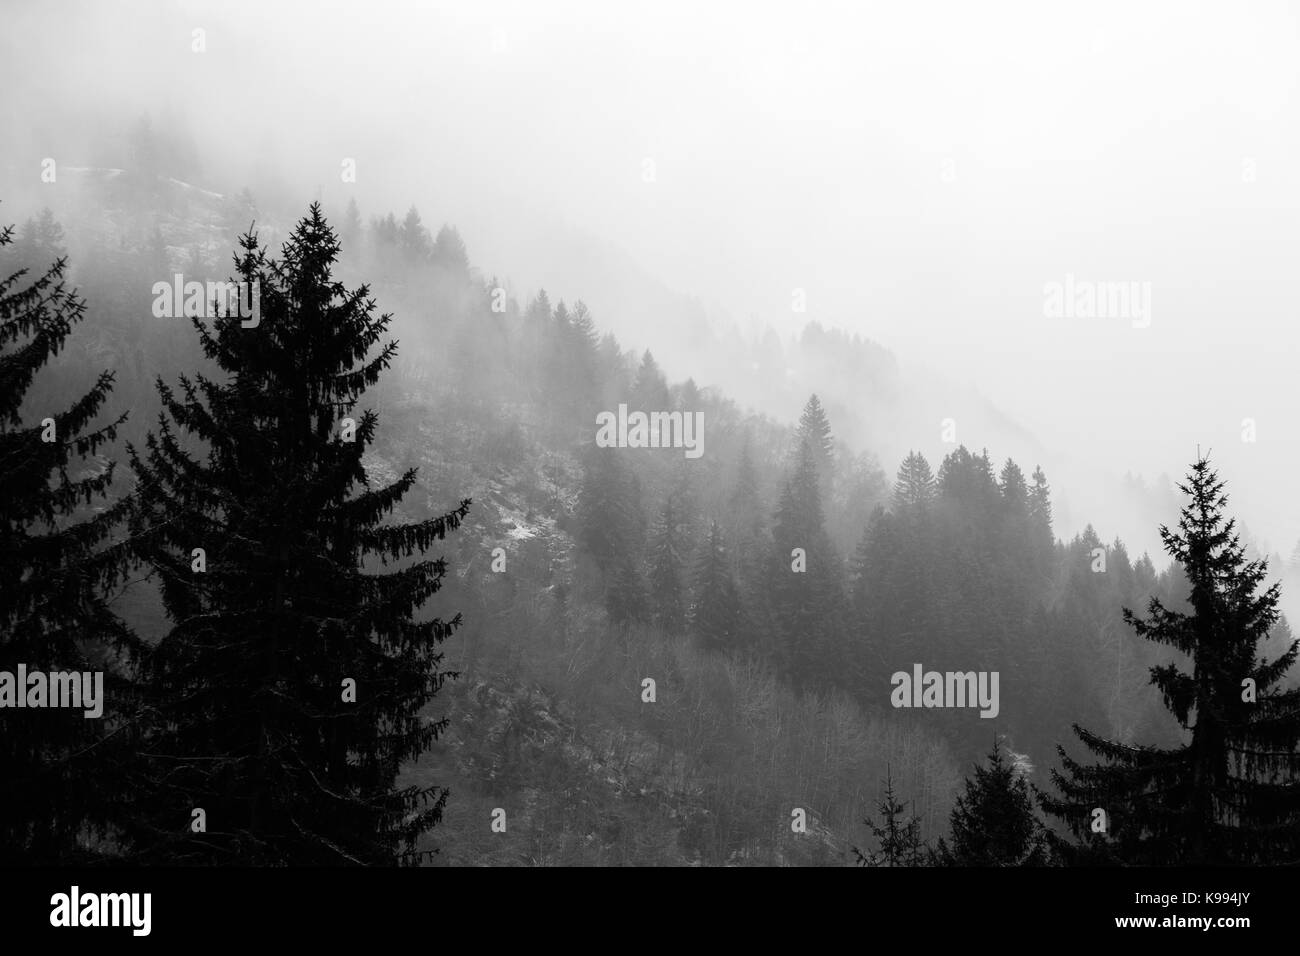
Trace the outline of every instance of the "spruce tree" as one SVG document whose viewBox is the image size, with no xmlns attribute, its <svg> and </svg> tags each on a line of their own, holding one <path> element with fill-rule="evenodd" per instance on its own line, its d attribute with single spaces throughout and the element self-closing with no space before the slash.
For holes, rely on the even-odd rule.
<svg viewBox="0 0 1300 956">
<path fill-rule="evenodd" d="M 470 274 L 469 256 L 464 242 L 455 226 L 443 225 L 439 230 L 434 240 L 431 255 L 435 267 L 454 276 L 466 277 Z"/>
<path fill-rule="evenodd" d="M 1022 471 L 1012 459 L 1008 458 L 1005 463 L 999 478 L 999 486 L 1006 508 L 1011 514 L 1018 515 L 1027 514 L 1029 507 L 1029 490 Z"/>
<path fill-rule="evenodd" d="M 638 563 L 644 543 L 645 532 L 640 503 L 640 483 L 623 462 L 623 449 L 601 447 L 592 442 L 583 449 L 584 470 L 576 508 L 579 541 L 598 563 L 602 575 L 606 608 L 611 620 L 618 624 L 648 619 L 649 607 Z"/>
<path fill-rule="evenodd" d="M 907 455 L 899 469 L 894 487 L 892 502 L 895 511 L 923 511 L 932 503 L 936 495 L 936 484 L 931 468 L 925 457 L 918 452 L 912 451 Z"/>
<path fill-rule="evenodd" d="M 650 351 L 646 349 L 631 388 L 631 405 L 633 410 L 639 410 L 647 413 L 655 411 L 669 411 L 672 407 L 671 399 L 665 376 Z"/>
<path fill-rule="evenodd" d="M 1052 523 L 1052 507 L 1050 497 L 1050 489 L 1041 466 L 1036 466 L 1032 476 L 1032 485 L 1029 490 L 1028 507 L 1036 558 L 1045 564 L 1053 549 L 1055 540 Z"/>
<path fill-rule="evenodd" d="M 109 543 L 124 514 L 123 505 L 109 501 L 114 465 L 94 458 L 115 436 L 126 415 L 96 427 L 94 423 L 111 393 L 114 374 L 104 371 L 86 393 L 62 409 L 33 404 L 32 384 L 85 317 L 86 303 L 65 282 L 66 258 L 61 257 L 32 277 L 25 267 L 9 272 L 13 228 L 0 230 L 5 269 L 0 275 L 0 537 L 0 668 L 11 684 L 0 691 L 5 707 L 0 716 L 0 865 L 85 863 L 105 855 L 115 840 L 113 795 L 117 785 L 118 755 L 106 745 L 106 727 L 122 727 L 128 691 L 114 655 L 134 650 L 136 642 L 106 606 L 103 594 L 117 582 L 124 565 L 121 549 Z M 87 719 L 84 708 L 14 708 L 18 695 L 28 696 L 29 684 L 16 685 L 19 664 L 32 674 L 104 672 L 101 719 Z M 42 217 L 40 229 L 52 236 L 57 225 Z M 20 250 L 16 260 L 31 259 L 32 250 Z"/>
<path fill-rule="evenodd" d="M 797 461 L 780 495 L 773 531 L 774 549 L 770 560 L 768 585 L 776 633 L 775 660 L 797 684 L 848 679 L 841 666 L 845 604 L 840 560 L 826 531 L 813 440 L 807 437 L 800 441 Z"/>
<path fill-rule="evenodd" d="M 967 779 L 950 817 L 951 845 L 940 838 L 936 855 L 939 863 L 949 866 L 1040 866 L 1049 862 L 1044 830 L 1036 815 L 1030 788 L 1024 776 L 1013 763 L 1005 759 L 1005 750 L 999 738 L 988 756 L 988 766 L 976 766 L 974 778 Z"/>
<path fill-rule="evenodd" d="M 143 664 L 153 715 L 132 838 L 138 858 L 150 862 L 263 864 L 386 864 L 417 861 L 416 840 L 440 820 L 447 793 L 437 785 L 395 785 L 400 767 L 426 751 L 447 725 L 421 713 L 450 675 L 440 670 L 440 646 L 461 620 L 416 617 L 441 586 L 447 565 L 422 555 L 465 518 L 469 499 L 445 515 L 396 524 L 387 518 L 416 483 L 414 468 L 387 485 L 373 485 L 362 457 L 377 435 L 378 416 L 370 409 L 354 417 L 361 396 L 391 364 L 398 345 L 384 340 L 391 316 L 377 316 L 366 285 L 349 290 L 331 276 L 340 245 L 315 203 L 284 245 L 280 260 L 269 259 L 251 232 L 242 237 L 237 279 L 260 291 L 260 321 L 248 328 L 238 312 L 192 320 L 206 355 L 225 374 L 219 379 L 181 377 L 179 393 L 159 380 L 163 410 L 142 454 L 129 450 L 138 481 L 132 524 L 139 551 L 159 577 L 171 628 Z M 206 832 L 190 820 L 195 809 L 204 810 Z"/>
<path fill-rule="evenodd" d="M 1176 649 L 1190 661 L 1190 672 L 1175 661 L 1150 668 L 1151 681 L 1185 733 L 1184 743 L 1175 747 L 1132 745 L 1108 740 L 1075 724 L 1075 733 L 1102 763 L 1086 767 L 1061 753 L 1063 772 L 1052 772 L 1061 796 L 1040 795 L 1045 808 L 1065 821 L 1083 846 L 1061 847 L 1072 860 L 1113 859 L 1136 865 L 1271 864 L 1300 861 L 1300 689 L 1278 687 L 1295 662 L 1300 644 L 1294 641 L 1274 660 L 1257 653 L 1278 621 L 1279 584 L 1262 589 L 1268 569 L 1264 561 L 1247 561 L 1232 519 L 1225 517 L 1224 485 L 1205 458 L 1198 458 L 1180 488 L 1190 499 L 1181 512 L 1177 530 L 1159 528 L 1165 549 L 1181 567 L 1190 589 L 1188 613 L 1169 608 L 1153 597 L 1144 619 L 1125 608 L 1124 619 L 1140 637 Z M 1107 837 L 1093 836 L 1094 820 L 1107 822 Z"/>
<path fill-rule="evenodd" d="M 796 457 L 805 442 L 810 449 L 816 470 L 823 505 L 829 505 L 834 474 L 834 443 L 828 418 L 816 394 L 812 394 L 804 406 L 796 431 Z"/>
<path fill-rule="evenodd" d="M 398 236 L 398 242 L 404 256 L 410 262 L 415 263 L 422 262 L 429 258 L 432 251 L 433 241 L 415 206 L 411 206 L 402 222 Z"/>
<path fill-rule="evenodd" d="M 680 633 L 685 627 L 685 612 L 681 581 L 682 555 L 682 535 L 672 496 L 666 499 L 658 521 L 651 544 L 650 588 L 652 601 L 651 619 L 655 625 L 671 633 Z"/>
<path fill-rule="evenodd" d="M 856 863 L 861 866 L 882 867 L 920 866 L 925 862 L 927 850 L 920 836 L 920 818 L 908 813 L 906 806 L 898 800 L 892 786 L 892 775 L 887 771 L 884 797 L 878 804 L 879 824 L 869 817 L 864 822 L 877 842 L 879 848 L 874 852 L 853 847 Z"/>
<path fill-rule="evenodd" d="M 586 305 L 580 300 L 575 303 L 568 329 L 565 366 L 567 377 L 565 388 L 570 397 L 569 404 L 572 421 L 587 421 L 592 418 L 600 398 L 600 380 L 597 357 L 597 335 L 594 322 Z"/>
<path fill-rule="evenodd" d="M 712 650 L 737 650 L 742 644 L 742 607 L 731 571 L 721 530 L 716 522 L 711 522 L 709 535 L 699 558 L 694 583 L 694 597 L 690 621 L 692 634 L 702 646 Z"/>
</svg>

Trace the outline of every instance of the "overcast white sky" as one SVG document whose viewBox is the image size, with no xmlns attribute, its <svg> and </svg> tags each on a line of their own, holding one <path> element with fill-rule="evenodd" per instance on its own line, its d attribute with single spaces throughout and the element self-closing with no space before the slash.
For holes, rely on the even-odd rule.
<svg viewBox="0 0 1300 956">
<path fill-rule="evenodd" d="M 417 203 L 430 224 L 457 221 L 480 268 L 537 284 L 520 237 L 559 222 L 617 244 L 667 285 L 742 319 L 754 316 L 789 332 L 811 317 L 865 334 L 894 350 L 905 368 L 924 365 L 972 383 L 1051 446 L 1117 471 L 1180 474 L 1199 445 L 1212 448 L 1252 532 L 1287 554 L 1300 537 L 1297 355 L 1300 288 L 1300 18 L 1284 3 L 620 3 L 264 3 L 6 3 L 0 119 L 32 136 L 21 148 L 40 153 L 42 136 L 74 115 L 88 126 L 129 106 L 186 117 L 217 169 L 274 164 L 289 185 L 337 199 L 340 158 L 358 158 L 357 194 L 367 212 Z M 1153 321 L 1143 330 L 1122 319 L 1046 319 L 1044 283 L 1076 279 L 1150 282 Z M 207 29 L 207 53 L 190 52 L 192 28 Z M 790 311 L 793 289 L 807 290 L 808 314 Z M 1245 417 L 1257 420 L 1258 442 L 1240 441 Z M 644 160 L 654 161 L 655 183 L 643 182 Z"/>
</svg>

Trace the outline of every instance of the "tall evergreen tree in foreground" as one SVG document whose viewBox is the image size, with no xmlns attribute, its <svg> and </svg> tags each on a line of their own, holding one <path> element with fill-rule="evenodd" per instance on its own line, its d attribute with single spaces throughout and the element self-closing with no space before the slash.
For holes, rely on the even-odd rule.
<svg viewBox="0 0 1300 956">
<path fill-rule="evenodd" d="M 268 259 L 251 233 L 241 239 L 237 279 L 261 290 L 259 322 L 219 312 L 210 324 L 193 319 L 205 353 L 225 374 L 224 381 L 182 378 L 180 394 L 159 381 L 164 411 L 143 455 L 130 451 L 139 482 L 133 528 L 145 560 L 157 571 L 172 628 L 144 663 L 143 674 L 156 720 L 143 756 L 148 770 L 132 835 L 143 860 L 191 863 L 301 864 L 413 862 L 417 838 L 439 821 L 447 793 L 435 786 L 396 787 L 398 768 L 427 749 L 447 723 L 421 715 L 446 678 L 438 648 L 461 618 L 417 620 L 417 613 L 442 584 L 445 562 L 420 557 L 393 571 L 378 567 L 419 555 L 459 525 L 471 502 L 426 521 L 395 524 L 385 520 L 417 480 L 414 468 L 387 486 L 372 486 L 361 458 L 376 436 L 377 417 L 372 410 L 350 417 L 361 395 L 393 361 L 397 343 L 384 340 L 391 316 L 376 316 L 367 286 L 348 290 L 330 276 L 340 245 L 315 203 L 284 245 L 281 260 Z M 201 456 L 192 451 L 194 439 L 207 446 Z"/>
<path fill-rule="evenodd" d="M 85 862 L 103 854 L 111 839 L 111 784 L 116 763 L 107 753 L 105 727 L 120 719 L 123 684 L 111 668 L 110 650 L 128 650 L 133 641 L 100 597 L 117 579 L 123 565 L 116 548 L 103 546 L 123 516 L 123 507 L 105 504 L 113 473 L 112 463 L 76 474 L 76 468 L 112 439 L 126 415 L 99 427 L 92 426 L 112 389 L 113 374 L 105 371 L 85 394 L 64 409 L 30 407 L 32 383 L 85 316 L 85 303 L 65 282 L 66 259 L 60 257 L 32 279 L 23 267 L 0 277 L 0 512 L 0 671 L 8 675 L 0 689 L 5 710 L 0 718 L 0 864 L 53 864 Z M 11 709 L 30 688 L 16 685 L 19 664 L 30 673 L 110 671 L 104 682 L 101 719 L 86 719 L 84 708 Z M 13 229 L 0 231 L 0 248 L 9 260 Z M 21 260 L 32 252 L 19 250 Z"/>
<path fill-rule="evenodd" d="M 1048 855 L 1044 830 L 1036 815 L 1029 785 L 1013 763 L 1007 760 L 1001 741 L 997 740 L 985 766 L 975 766 L 975 777 L 966 779 L 963 795 L 959 796 L 950 818 L 951 844 L 940 838 L 936 855 L 940 863 L 949 866 L 1039 866 L 1047 863 Z"/>
<path fill-rule="evenodd" d="M 1193 464 L 1186 483 L 1178 486 L 1191 499 L 1182 510 L 1177 531 L 1159 528 L 1166 551 L 1181 565 L 1189 587 L 1190 614 L 1172 610 L 1152 598 L 1145 620 L 1126 609 L 1123 616 L 1140 637 L 1176 648 L 1190 659 L 1191 672 L 1171 663 L 1151 668 L 1151 681 L 1189 737 L 1181 747 L 1165 748 L 1119 744 L 1076 726 L 1076 734 L 1104 763 L 1085 767 L 1061 754 L 1065 773 L 1052 773 L 1061 797 L 1042 795 L 1044 808 L 1063 818 L 1077 838 L 1091 833 L 1094 820 L 1106 820 L 1109 838 L 1089 835 L 1084 846 L 1062 848 L 1070 859 L 1085 861 L 1113 859 L 1133 864 L 1274 864 L 1300 861 L 1300 689 L 1281 690 L 1277 685 L 1296 661 L 1300 641 L 1272 661 L 1256 653 L 1278 620 L 1279 584 L 1260 590 L 1268 571 L 1264 561 L 1247 561 L 1232 519 L 1225 518 L 1225 487 L 1203 457 Z"/>
</svg>

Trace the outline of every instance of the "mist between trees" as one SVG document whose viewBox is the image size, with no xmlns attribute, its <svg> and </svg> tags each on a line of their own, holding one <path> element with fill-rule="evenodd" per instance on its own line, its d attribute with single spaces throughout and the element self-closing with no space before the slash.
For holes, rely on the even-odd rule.
<svg viewBox="0 0 1300 956">
<path fill-rule="evenodd" d="M 61 223 L 44 214 L 5 236 L 0 307 L 4 471 L 5 596 L 0 602 L 0 667 L 107 671 L 104 720 L 2 710 L 5 861 L 384 864 L 967 864 L 1285 862 L 1297 859 L 1299 711 L 1292 638 L 1264 569 L 1236 538 L 1222 488 L 1205 459 L 1192 462 L 1182 525 L 1163 534 L 1171 562 L 1162 569 L 1089 529 L 1066 542 L 1053 533 L 1050 479 L 1041 468 L 957 445 L 937 463 L 914 451 L 895 468 L 835 438 L 836 410 L 811 395 L 795 425 L 753 413 L 694 379 L 671 382 L 650 351 L 627 352 L 582 303 L 525 297 L 474 268 L 454 227 L 429 232 L 416 210 L 364 219 L 359 208 L 263 213 L 250 194 L 221 198 L 139 174 L 89 184 L 71 259 Z M 890 675 L 917 667 L 997 675 L 999 701 L 987 720 L 970 707 L 892 707 Z M 155 282 L 257 282 L 261 315 L 251 328 L 228 310 L 160 319 L 151 307 Z M 705 423 L 704 454 L 596 441 L 600 423 L 622 408 Z"/>
</svg>

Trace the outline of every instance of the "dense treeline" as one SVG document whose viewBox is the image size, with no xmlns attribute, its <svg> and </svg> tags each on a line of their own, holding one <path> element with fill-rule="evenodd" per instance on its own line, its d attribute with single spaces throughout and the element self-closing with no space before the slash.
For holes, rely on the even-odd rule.
<svg viewBox="0 0 1300 956">
<path fill-rule="evenodd" d="M 415 209 L 365 220 L 354 202 L 339 215 L 337 235 L 314 207 L 273 262 L 247 237 L 234 257 L 238 277 L 262 282 L 269 337 L 256 338 L 229 318 L 209 331 L 198 319 L 156 333 L 144 290 L 182 268 L 201 281 L 219 267 L 195 244 L 183 258 L 160 234 L 91 257 L 80 276 L 97 318 L 26 395 L 26 408 L 43 408 L 86 373 L 111 368 L 129 421 L 131 483 L 107 473 L 95 490 L 111 496 L 106 519 L 130 545 L 85 600 L 115 600 L 131 640 L 128 738 L 155 761 L 132 761 L 113 824 L 79 843 L 153 859 L 378 862 L 434 848 L 425 831 L 442 818 L 453 861 L 531 859 L 539 862 L 824 861 L 847 859 L 867 815 L 878 846 L 858 851 L 859 862 L 1030 865 L 1065 860 L 1266 859 L 1283 845 L 1260 834 L 1296 818 L 1294 653 L 1284 619 L 1258 607 L 1246 641 L 1223 660 L 1213 695 L 1171 675 L 1167 644 L 1205 670 L 1223 631 L 1169 623 L 1217 619 L 1264 584 L 1261 567 L 1226 563 L 1204 573 L 1207 549 L 1234 554 L 1235 538 L 1168 538 L 1173 564 L 1164 571 L 1087 529 L 1069 542 L 1055 534 L 1048 475 L 956 445 L 935 462 L 913 450 L 890 478 L 873 457 L 836 439 L 836 410 L 811 395 L 793 428 L 744 411 L 714 389 L 670 381 L 651 352 L 626 352 L 581 302 L 552 302 L 543 290 L 522 305 L 505 284 L 476 272 L 454 227 L 430 233 Z M 1056 750 L 1078 727 L 1089 748 L 1116 763 L 1193 748 L 1188 765 L 1215 778 L 1233 821 L 1255 835 L 1188 847 L 1168 834 L 1216 819 L 1199 795 L 1168 821 L 1143 817 L 1153 787 L 1201 787 L 1155 775 L 1128 792 Z M 914 667 L 1000 674 L 999 712 L 986 721 L 973 709 L 898 710 L 891 706 L 891 675 Z M 620 408 L 703 416 L 703 455 L 676 447 L 607 447 L 597 440 L 597 416 Z M 444 681 L 436 647 L 460 621 L 422 618 L 423 601 L 444 586 L 447 604 L 470 609 L 451 664 L 466 677 L 439 696 L 450 725 L 425 707 Z M 1203 714 L 1250 674 L 1265 702 L 1258 727 L 1240 713 L 1212 738 Z M 26 229 L 22 264 L 62 259 L 58 224 L 43 216 Z M 532 836 L 493 842 L 482 821 L 510 797 Z M 228 237 L 256 207 L 247 193 L 226 201 L 213 229 Z M 1134 639 L 1123 609 L 1158 607 L 1153 643 Z M 458 526 L 449 578 L 442 563 L 410 559 Z M 354 445 L 338 431 L 363 391 L 385 417 L 359 416 Z M 211 836 L 188 830 L 189 808 L 205 805 L 224 821 Z M 346 679 L 391 689 L 348 707 L 337 691 Z M 371 280 L 394 319 L 400 352 L 384 344 L 389 316 L 372 317 Z M 1091 800 L 1106 803 L 1112 827 L 1099 836 L 1085 818 Z M 853 356 L 852 345 L 816 328 L 812 346 Z M 811 842 L 793 839 L 791 808 L 806 811 Z M 129 566 L 149 579 L 119 594 L 114 577 Z M 989 750 L 993 752 L 957 795 L 958 771 Z M 6 662 L 17 648 L 14 610 L 6 621 Z M 387 648 L 375 659 L 357 651 L 364 634 Z M 1223 769 L 1267 754 L 1261 773 Z M 177 833 L 156 816 L 185 805 Z M 193 550 L 204 545 L 210 569 L 196 577 Z M 10 535 L 36 520 L 32 512 L 14 512 Z M 1222 504 L 1205 491 L 1201 521 Z M 646 677 L 657 687 L 652 707 L 641 696 Z M 397 572 L 379 573 L 382 556 L 399 559 Z M 447 777 L 465 790 L 445 804 Z"/>
</svg>

